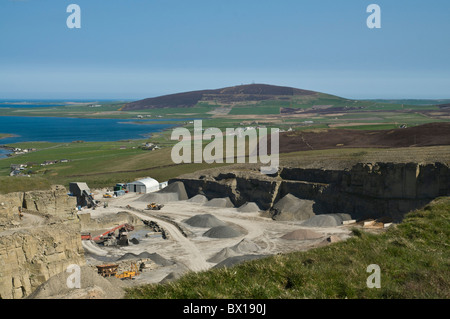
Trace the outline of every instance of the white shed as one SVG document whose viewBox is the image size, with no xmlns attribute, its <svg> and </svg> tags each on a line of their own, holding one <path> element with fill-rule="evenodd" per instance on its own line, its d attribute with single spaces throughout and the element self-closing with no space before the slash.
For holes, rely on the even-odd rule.
<svg viewBox="0 0 450 319">
<path fill-rule="evenodd" d="M 159 190 L 159 182 L 156 180 L 152 178 L 148 177 L 148 178 L 143 179 L 130 183 L 127 184 L 127 189 L 129 192 L 142 193 L 149 193 L 154 192 Z"/>
</svg>

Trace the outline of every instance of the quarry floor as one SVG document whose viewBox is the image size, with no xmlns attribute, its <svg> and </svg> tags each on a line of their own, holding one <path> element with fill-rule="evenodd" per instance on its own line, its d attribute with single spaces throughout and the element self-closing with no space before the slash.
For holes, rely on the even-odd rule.
<svg viewBox="0 0 450 319">
<path fill-rule="evenodd" d="M 151 254 L 155 253 L 173 263 L 165 266 L 159 265 L 142 271 L 132 280 L 124 280 L 126 285 L 140 285 L 150 283 L 158 283 L 168 276 L 174 278 L 188 271 L 203 271 L 213 267 L 217 264 L 207 261 L 222 250 L 238 244 L 244 239 L 253 243 L 259 247 L 258 251 L 254 251 L 247 253 L 241 251 L 241 255 L 272 255 L 283 253 L 306 250 L 327 244 L 327 240 L 331 235 L 335 239 L 343 240 L 350 237 L 352 225 L 344 225 L 336 227 L 301 227 L 301 221 L 289 222 L 274 221 L 270 218 L 262 217 L 260 212 L 243 213 L 234 208 L 220 208 L 204 206 L 202 204 L 185 201 L 170 202 L 165 204 L 161 210 L 146 210 L 147 203 L 139 201 L 139 194 L 127 194 L 121 197 L 104 200 L 108 202 L 108 207 L 98 207 L 94 210 L 84 208 L 83 213 L 89 212 L 92 219 L 109 217 L 120 212 L 126 211 L 143 220 L 154 221 L 169 233 L 169 237 L 164 239 L 160 236 L 144 236 L 151 231 L 145 226 L 139 226 L 129 233 L 129 239 L 138 238 L 139 244 L 131 243 L 127 246 L 103 246 L 90 242 L 84 241 L 85 255 L 87 264 L 93 267 L 103 264 L 113 263 L 122 256 L 129 253 L 138 255 L 144 252 Z M 203 235 L 209 228 L 193 227 L 184 222 L 188 218 L 204 214 L 210 214 L 240 231 L 241 236 L 230 238 L 211 238 Z M 309 229 L 324 235 L 317 239 L 297 240 L 288 240 L 280 237 L 297 229 Z M 139 258 L 135 258 L 134 262 L 139 262 Z M 187 236 L 182 235 L 181 228 Z M 168 217 L 173 222 L 168 222 Z M 132 260 L 126 260 L 131 264 Z"/>
</svg>

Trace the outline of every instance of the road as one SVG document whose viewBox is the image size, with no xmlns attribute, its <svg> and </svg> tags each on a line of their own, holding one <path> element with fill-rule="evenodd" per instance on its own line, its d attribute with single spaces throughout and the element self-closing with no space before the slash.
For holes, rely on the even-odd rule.
<svg viewBox="0 0 450 319">
<path fill-rule="evenodd" d="M 207 262 L 202 254 L 196 245 L 183 235 L 177 227 L 170 223 L 162 219 L 158 218 L 154 216 L 149 216 L 145 214 L 134 211 L 129 210 L 128 212 L 135 215 L 143 220 L 151 221 L 155 221 L 169 233 L 171 238 L 179 244 L 179 247 L 186 251 L 186 256 L 189 256 L 187 266 L 190 270 L 195 271 L 201 271 L 209 269 L 211 266 L 211 264 Z"/>
</svg>

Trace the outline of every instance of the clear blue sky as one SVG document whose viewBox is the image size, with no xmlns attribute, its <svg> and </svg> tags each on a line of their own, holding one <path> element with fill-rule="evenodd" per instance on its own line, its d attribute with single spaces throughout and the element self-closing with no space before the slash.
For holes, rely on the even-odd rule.
<svg viewBox="0 0 450 319">
<path fill-rule="evenodd" d="M 0 98 L 106 98 L 125 98 L 136 99 L 183 91 L 230 86 L 253 82 L 290 86 L 329 93 L 350 98 L 450 98 L 450 0 L 278 0 L 13 0 L 0 0 Z M 66 27 L 67 7 L 71 2 L 81 6 L 81 29 L 70 29 Z M 366 7 L 374 2 L 381 7 L 381 29 L 368 29 Z"/>
</svg>

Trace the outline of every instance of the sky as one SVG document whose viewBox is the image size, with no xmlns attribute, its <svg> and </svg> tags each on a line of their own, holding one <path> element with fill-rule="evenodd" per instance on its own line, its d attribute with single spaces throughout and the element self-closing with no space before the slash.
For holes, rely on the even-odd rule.
<svg viewBox="0 0 450 319">
<path fill-rule="evenodd" d="M 217 0 L 0 0 L 0 99 L 137 99 L 193 90 L 212 89 L 243 84 L 258 83 L 288 86 L 322 92 L 355 99 L 450 98 L 450 1 L 444 0 Z M 381 9 L 381 28 L 368 28 L 366 20 L 372 14 L 365 11 L 370 4 L 377 4 Z M 81 9 L 80 22 L 81 28 L 68 28 L 66 21 L 71 14 L 66 10 L 70 4 L 77 4 Z"/>
</svg>

